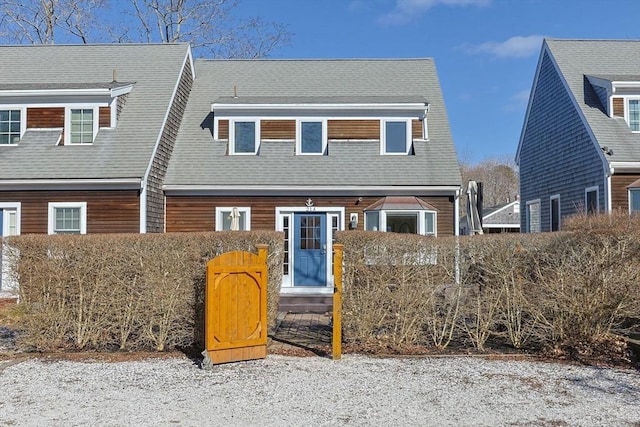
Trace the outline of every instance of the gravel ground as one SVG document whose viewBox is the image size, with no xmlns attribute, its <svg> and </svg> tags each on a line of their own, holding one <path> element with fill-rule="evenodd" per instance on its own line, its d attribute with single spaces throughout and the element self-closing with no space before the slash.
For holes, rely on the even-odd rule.
<svg viewBox="0 0 640 427">
<path fill-rule="evenodd" d="M 328 425 L 367 426 L 423 426 L 427 425 L 484 426 L 514 425 L 523 426 L 640 426 L 640 373 L 632 370 L 608 369 L 537 362 L 492 360 L 464 357 L 388 359 L 349 355 L 338 361 L 315 357 L 300 358 L 274 355 L 262 360 L 216 366 L 204 371 L 187 358 L 151 359 L 124 362 L 17 360 L 0 361 L 0 426 L 121 426 L 125 425 L 244 426 L 320 426 Z"/>
</svg>

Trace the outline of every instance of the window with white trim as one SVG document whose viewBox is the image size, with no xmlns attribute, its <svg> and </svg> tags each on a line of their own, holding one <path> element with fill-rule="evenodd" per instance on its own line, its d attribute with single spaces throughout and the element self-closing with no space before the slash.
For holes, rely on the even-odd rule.
<svg viewBox="0 0 640 427">
<path fill-rule="evenodd" d="M 596 185 L 595 187 L 590 187 L 585 189 L 585 213 L 590 214 L 597 214 L 599 211 L 599 189 Z"/>
<path fill-rule="evenodd" d="M 635 213 L 640 213 L 640 188 L 635 188 L 633 189 L 629 189 L 629 206 L 630 212 Z"/>
<path fill-rule="evenodd" d="M 372 210 L 374 211 L 365 211 L 365 230 L 372 231 L 379 231 L 437 236 L 437 213 L 434 211 L 425 211 L 423 210 L 417 211 Z"/>
<path fill-rule="evenodd" d="M 48 234 L 86 234 L 87 224 L 87 206 L 86 202 L 50 202 L 48 205 Z"/>
<path fill-rule="evenodd" d="M 251 211 L 250 207 L 216 207 L 216 220 L 215 231 L 249 231 L 251 222 Z"/>
<path fill-rule="evenodd" d="M 229 127 L 229 152 L 233 155 L 255 155 L 258 151 L 260 141 L 259 137 L 260 133 L 260 120 L 230 120 Z"/>
<path fill-rule="evenodd" d="M 640 132 L 640 99 L 628 99 L 627 106 L 627 120 L 632 131 L 636 132 Z"/>
<path fill-rule="evenodd" d="M 550 197 L 550 228 L 551 232 L 560 230 L 560 220 L 561 216 L 560 207 L 560 195 L 555 195 Z"/>
<path fill-rule="evenodd" d="M 382 120 L 381 125 L 381 154 L 407 154 L 411 145 L 411 120 Z"/>
<path fill-rule="evenodd" d="M 322 155 L 326 154 L 327 140 L 327 124 L 326 120 L 298 120 L 296 128 L 296 132 L 297 136 L 296 141 L 296 153 L 304 155 Z"/>
<path fill-rule="evenodd" d="M 8 110 L 0 110 L 0 145 L 12 144 L 16 144 L 19 142 L 21 134 L 21 109 L 10 109 Z"/>
<path fill-rule="evenodd" d="M 540 199 L 528 202 L 527 203 L 527 216 L 526 214 L 527 222 L 527 231 L 531 233 L 536 233 L 541 232 L 540 207 Z"/>
<path fill-rule="evenodd" d="M 19 202 L 11 203 L 13 202 L 0 202 L 0 236 L 13 236 L 20 235 L 20 219 L 21 203 Z"/>
<path fill-rule="evenodd" d="M 93 143 L 95 126 L 94 119 L 95 114 L 93 109 L 88 108 L 86 109 L 70 109 L 70 137 L 69 142 L 72 144 L 88 144 Z"/>
</svg>

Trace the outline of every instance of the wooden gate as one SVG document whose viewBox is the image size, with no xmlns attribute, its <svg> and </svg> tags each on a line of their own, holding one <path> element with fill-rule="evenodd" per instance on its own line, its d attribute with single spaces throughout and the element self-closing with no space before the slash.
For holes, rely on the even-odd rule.
<svg viewBox="0 0 640 427">
<path fill-rule="evenodd" d="M 238 361 L 265 358 L 267 351 L 267 245 L 258 245 L 258 255 L 247 252 L 237 251 L 225 253 L 207 262 L 207 277 L 205 299 L 205 358 L 210 358 L 210 363 L 217 364 Z"/>
</svg>

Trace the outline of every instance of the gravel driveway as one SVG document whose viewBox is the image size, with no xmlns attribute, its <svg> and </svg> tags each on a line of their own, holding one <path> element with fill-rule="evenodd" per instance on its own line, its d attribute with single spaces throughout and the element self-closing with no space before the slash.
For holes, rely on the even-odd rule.
<svg viewBox="0 0 640 427">
<path fill-rule="evenodd" d="M 640 373 L 632 370 L 608 369 L 522 361 L 499 361 L 465 357 L 388 359 L 349 355 L 338 361 L 315 357 L 300 358 L 274 355 L 263 360 L 216 366 L 210 370 L 203 370 L 185 358 L 153 359 L 125 362 L 93 362 L 29 360 L 18 363 L 0 362 L 0 426 L 122 426 L 126 425 L 173 426 L 423 426 L 427 425 L 484 426 L 514 425 L 525 426 L 640 426 Z"/>
</svg>

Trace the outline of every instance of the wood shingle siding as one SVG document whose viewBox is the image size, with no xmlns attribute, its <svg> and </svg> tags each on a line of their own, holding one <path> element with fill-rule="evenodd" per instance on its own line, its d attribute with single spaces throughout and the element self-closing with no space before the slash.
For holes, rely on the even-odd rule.
<svg viewBox="0 0 640 427">
<path fill-rule="evenodd" d="M 48 202 L 87 202 L 87 233 L 139 233 L 139 205 L 138 190 L 114 190 L 112 191 L 6 191 L 0 192 L 0 202 L 21 202 L 21 234 L 48 233 Z"/>
<path fill-rule="evenodd" d="M 612 192 L 611 190 L 612 204 L 612 209 L 614 210 L 618 209 L 626 211 L 629 209 L 629 202 L 627 186 L 628 186 L 640 178 L 640 174 L 614 174 L 611 178 Z"/>
<path fill-rule="evenodd" d="M 27 111 L 27 123 L 26 121 L 27 128 L 60 128 L 64 127 L 64 119 L 65 107 L 48 107 L 46 108 L 28 108 Z"/>
<path fill-rule="evenodd" d="M 614 97 L 613 100 L 613 115 L 616 116 L 620 117 L 624 117 L 624 99 L 620 97 Z"/>
<path fill-rule="evenodd" d="M 261 139 L 296 139 L 296 120 L 262 120 L 260 124 L 261 135 Z M 227 139 L 228 137 L 228 120 L 227 122 Z"/>
<path fill-rule="evenodd" d="M 229 137 L 229 120 L 220 120 L 218 124 L 218 138 L 221 139 L 228 139 Z"/>
<path fill-rule="evenodd" d="M 251 207 L 251 230 L 274 230 L 276 226 L 275 207 L 304 207 L 308 197 L 264 196 L 244 196 L 240 197 L 226 196 L 182 196 L 168 195 L 166 201 L 167 216 L 166 225 L 166 232 L 186 232 L 209 231 L 215 230 L 215 207 Z M 365 197 L 356 205 L 358 197 L 354 196 L 326 197 L 311 197 L 317 212 L 322 212 L 323 208 L 345 207 L 344 224 L 348 224 L 350 213 L 357 213 L 359 218 L 358 229 L 362 230 L 364 226 L 364 208 L 378 200 L 385 195 Z M 452 197 L 434 196 L 417 196 L 438 209 L 437 217 L 438 235 L 452 235 L 454 230 L 453 219 L 454 202 Z"/>
<path fill-rule="evenodd" d="M 155 154 L 147 180 L 147 199 L 146 232 L 163 232 L 165 216 L 164 203 L 164 194 L 162 190 L 163 181 L 167 170 L 177 135 L 193 83 L 190 61 L 186 60 L 184 68 L 163 130 L 157 150 Z"/>
<path fill-rule="evenodd" d="M 423 137 L 423 122 L 420 120 L 413 119 L 415 120 L 412 120 L 412 138 L 415 139 L 422 139 Z"/>
<path fill-rule="evenodd" d="M 374 139 L 376 140 L 380 138 L 380 120 L 328 120 L 327 126 L 328 128 L 328 139 Z"/>
<path fill-rule="evenodd" d="M 110 107 L 99 107 L 99 127 L 110 127 L 111 125 L 111 111 Z"/>
<path fill-rule="evenodd" d="M 526 231 L 526 216 L 527 202 L 540 199 L 541 217 L 541 231 L 550 231 L 550 197 L 559 193 L 561 202 L 561 213 L 562 217 L 584 210 L 585 188 L 595 186 L 599 187 L 599 206 L 603 210 L 605 199 L 605 180 L 602 160 L 590 136 L 573 104 L 552 61 L 545 51 L 540 68 L 538 82 L 535 88 L 520 151 L 520 165 L 521 179 L 520 184 L 522 213 L 521 218 L 521 230 Z"/>
</svg>

